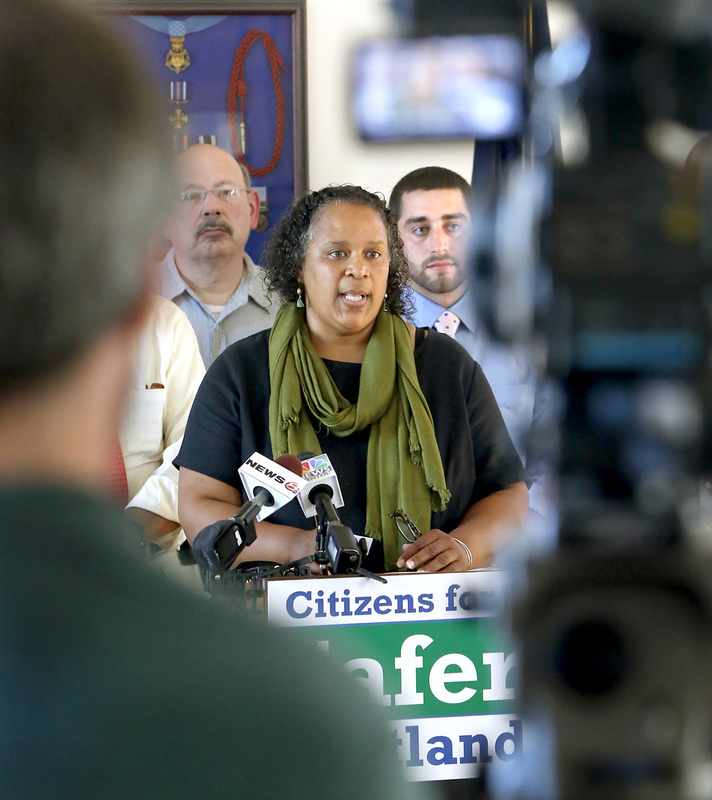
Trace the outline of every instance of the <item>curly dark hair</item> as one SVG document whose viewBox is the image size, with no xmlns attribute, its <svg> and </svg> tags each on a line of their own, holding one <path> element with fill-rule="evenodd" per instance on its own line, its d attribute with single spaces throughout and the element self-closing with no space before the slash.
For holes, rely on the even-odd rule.
<svg viewBox="0 0 712 800">
<path fill-rule="evenodd" d="M 274 232 L 264 252 L 261 264 L 267 289 L 270 294 L 277 293 L 283 304 L 296 301 L 299 282 L 297 278 L 305 260 L 307 249 L 313 238 L 313 229 L 322 209 L 333 205 L 348 204 L 372 208 L 379 214 L 386 228 L 389 259 L 389 271 L 386 295 L 387 306 L 391 312 L 406 317 L 412 315 L 411 291 L 408 285 L 408 264 L 396 223 L 382 197 L 355 185 L 335 185 L 303 195 L 283 217 Z"/>
</svg>

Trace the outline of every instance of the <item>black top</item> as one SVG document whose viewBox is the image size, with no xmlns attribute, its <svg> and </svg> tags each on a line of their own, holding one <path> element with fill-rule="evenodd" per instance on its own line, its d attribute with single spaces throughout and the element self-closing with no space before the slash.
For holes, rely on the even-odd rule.
<svg viewBox="0 0 712 800">
<path fill-rule="evenodd" d="M 415 364 L 421 388 L 431 410 L 446 479 L 452 497 L 445 511 L 434 515 L 430 525 L 448 532 L 457 526 L 473 502 L 524 479 L 524 471 L 483 372 L 464 349 L 450 337 L 428 329 L 416 329 Z M 223 482 L 243 491 L 238 469 L 255 450 L 272 459 L 268 418 L 269 396 L 268 343 L 270 331 L 265 330 L 228 347 L 210 367 L 195 398 L 180 451 L 174 463 Z M 345 502 L 338 515 L 359 536 L 365 528 L 367 446 L 370 427 L 348 437 L 337 437 L 314 425 L 323 453 L 329 456 L 338 477 Z M 324 361 L 344 397 L 353 401 L 360 373 L 360 364 Z M 297 503 L 292 502 L 275 512 L 269 521 L 311 530 L 315 522 L 306 519 Z M 424 532 L 429 526 L 416 521 Z"/>
<path fill-rule="evenodd" d="M 310 640 L 239 612 L 235 605 L 192 596 L 181 587 L 146 569 L 133 538 L 134 527 L 117 508 L 81 493 L 50 487 L 0 486 L 0 538 L 4 547 L 0 567 L 0 696 L 3 732 L 0 744 L 3 798 L 114 799 L 133 797 L 179 800 L 244 797 L 254 800 L 314 800 L 380 798 L 418 800 L 432 797 L 427 786 L 403 781 L 393 741 L 365 690 L 322 654 Z"/>
</svg>

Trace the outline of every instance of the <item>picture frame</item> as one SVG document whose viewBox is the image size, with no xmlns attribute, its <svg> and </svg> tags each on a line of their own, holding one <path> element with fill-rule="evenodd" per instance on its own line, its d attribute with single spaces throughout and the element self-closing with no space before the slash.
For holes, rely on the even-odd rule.
<svg viewBox="0 0 712 800">
<path fill-rule="evenodd" d="M 247 253 L 258 263 L 270 233 L 281 217 L 308 186 L 306 90 L 306 0 L 111 0 L 97 0 L 94 5 L 100 16 L 133 51 L 156 88 L 158 101 L 166 104 L 167 145 L 177 153 L 200 141 L 215 144 L 232 153 L 249 168 L 253 187 L 260 194 L 260 222 L 247 241 Z"/>
</svg>

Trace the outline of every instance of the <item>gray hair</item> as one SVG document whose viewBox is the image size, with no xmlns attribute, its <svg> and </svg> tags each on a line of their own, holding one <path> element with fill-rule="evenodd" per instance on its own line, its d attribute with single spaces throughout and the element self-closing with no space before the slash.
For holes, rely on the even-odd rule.
<svg viewBox="0 0 712 800">
<path fill-rule="evenodd" d="M 119 44 L 86 12 L 54 0 L 0 0 L 0 108 L 0 293 L 0 391 L 22 379 L 38 377 L 74 358 L 100 333 L 130 314 L 147 285 L 142 248 L 167 206 L 169 193 L 164 176 L 169 173 L 168 141 L 161 136 L 154 98 L 149 94 L 142 77 Z"/>
<path fill-rule="evenodd" d="M 246 165 L 239 161 L 237 161 L 243 175 L 245 181 L 245 185 L 248 192 L 252 189 L 251 181 L 251 177 L 248 169 Z"/>
</svg>

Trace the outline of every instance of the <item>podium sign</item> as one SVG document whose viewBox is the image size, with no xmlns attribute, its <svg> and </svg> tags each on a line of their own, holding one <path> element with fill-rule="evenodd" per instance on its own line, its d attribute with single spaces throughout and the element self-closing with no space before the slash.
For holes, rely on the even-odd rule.
<svg viewBox="0 0 712 800">
<path fill-rule="evenodd" d="M 390 718 L 399 753 L 410 780 L 449 780 L 476 776 L 482 764 L 511 761 L 522 751 L 522 725 L 516 714 L 513 677 L 514 658 L 497 618 L 502 599 L 503 575 L 495 570 L 431 575 L 406 573 L 387 575 L 387 585 L 364 577 L 336 577 L 269 581 L 267 596 L 268 618 L 273 624 L 303 628 L 364 685 Z"/>
</svg>

